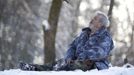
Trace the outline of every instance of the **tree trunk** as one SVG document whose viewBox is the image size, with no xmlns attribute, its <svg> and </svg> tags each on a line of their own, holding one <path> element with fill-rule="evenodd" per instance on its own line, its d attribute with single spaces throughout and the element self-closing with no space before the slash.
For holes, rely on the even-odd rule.
<svg viewBox="0 0 134 75">
<path fill-rule="evenodd" d="M 62 0 L 53 0 L 52 2 L 52 6 L 51 6 L 48 20 L 50 27 L 50 29 L 46 31 L 44 29 L 44 37 L 45 47 L 44 45 L 45 49 L 44 52 L 45 56 L 44 60 L 46 60 L 43 62 L 47 63 L 51 63 L 55 61 L 55 56 L 56 58 L 55 51 L 55 40 L 57 28 L 58 19 L 59 17 L 60 11 L 62 4 Z"/>
<path fill-rule="evenodd" d="M 108 28 L 109 32 L 110 31 L 112 19 L 112 12 L 114 4 L 114 0 L 111 0 L 110 3 L 108 14 L 108 17 L 110 22 L 110 26 Z"/>
<path fill-rule="evenodd" d="M 108 29 L 111 33 L 112 35 L 114 34 L 110 31 L 113 31 L 111 30 L 112 26 L 111 27 L 112 23 L 112 12 L 114 4 L 114 0 L 111 0 L 110 3 L 109 10 L 108 11 L 108 15 L 107 13 L 108 17 L 110 23 Z M 107 58 L 111 61 L 111 57 Z"/>
<path fill-rule="evenodd" d="M 72 22 L 72 31 L 73 31 L 72 35 L 73 37 L 76 33 L 78 28 L 78 17 L 80 13 L 79 6 L 80 8 L 80 4 L 82 0 L 79 0 L 75 1 L 74 5 L 75 3 L 74 7 L 75 6 L 74 12 L 73 10 L 74 14 L 74 20 Z"/>
</svg>

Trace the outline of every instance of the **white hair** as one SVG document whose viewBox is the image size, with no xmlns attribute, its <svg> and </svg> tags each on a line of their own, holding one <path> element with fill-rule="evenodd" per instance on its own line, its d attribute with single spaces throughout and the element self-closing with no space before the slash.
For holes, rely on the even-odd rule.
<svg viewBox="0 0 134 75">
<path fill-rule="evenodd" d="M 95 16 L 100 15 L 101 16 L 100 21 L 103 26 L 108 27 L 109 25 L 109 21 L 108 16 L 104 13 L 100 11 L 97 11 L 95 14 Z"/>
</svg>

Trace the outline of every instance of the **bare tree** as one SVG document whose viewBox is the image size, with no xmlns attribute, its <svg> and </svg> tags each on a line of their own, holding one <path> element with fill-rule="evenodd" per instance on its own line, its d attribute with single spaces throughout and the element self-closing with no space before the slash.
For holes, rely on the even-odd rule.
<svg viewBox="0 0 134 75">
<path fill-rule="evenodd" d="M 57 25 L 60 12 L 60 11 L 62 4 L 62 0 L 53 0 L 52 2 L 52 6 L 51 6 L 48 20 L 50 27 L 50 29 L 45 31 L 44 29 L 44 35 L 45 47 L 44 45 L 45 49 L 44 52 L 45 56 L 44 61 L 46 63 L 51 63 L 55 61 L 55 56 L 56 58 L 55 51 L 55 40 L 57 29 Z"/>
<path fill-rule="evenodd" d="M 75 5 L 74 16 L 74 20 L 72 22 L 72 29 L 74 33 L 71 35 L 75 35 L 78 27 L 78 17 L 80 13 L 79 11 L 81 11 L 79 9 L 81 1 L 82 0 L 78 0 L 74 2 L 76 3 L 75 4 L 74 7 Z"/>
<path fill-rule="evenodd" d="M 130 39 L 130 45 L 128 49 L 128 52 L 126 54 L 126 59 L 128 59 L 129 57 L 129 59 L 133 57 L 134 53 L 133 49 L 134 41 L 134 19 L 132 22 L 130 18 L 131 18 L 130 14 L 129 9 L 130 8 L 126 7 L 127 15 L 128 15 L 127 20 L 128 20 L 128 24 L 132 26 L 131 27 L 132 33 L 129 35 Z M 133 62 L 134 60 L 131 60 L 131 62 Z M 131 63 L 129 61 L 127 62 Z M 130 64 L 134 64 L 134 63 L 132 63 Z M 133 12 L 133 14 L 134 14 L 134 13 Z"/>
<path fill-rule="evenodd" d="M 108 14 L 107 14 L 110 22 L 112 22 L 112 12 L 114 4 L 114 0 L 110 0 L 110 6 L 109 7 Z M 111 23 L 108 29 L 110 32 L 111 25 Z"/>
</svg>

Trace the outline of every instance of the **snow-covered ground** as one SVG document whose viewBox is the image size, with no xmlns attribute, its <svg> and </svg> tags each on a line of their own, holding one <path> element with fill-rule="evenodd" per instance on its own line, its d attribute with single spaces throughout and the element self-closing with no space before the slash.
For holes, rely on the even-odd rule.
<svg viewBox="0 0 134 75">
<path fill-rule="evenodd" d="M 0 75 L 134 75 L 134 68 L 130 68 L 118 67 L 112 67 L 107 70 L 103 70 L 99 71 L 96 69 L 89 71 L 84 72 L 80 70 L 72 71 L 23 71 L 19 69 L 14 69 L 2 71 L 0 71 Z"/>
</svg>

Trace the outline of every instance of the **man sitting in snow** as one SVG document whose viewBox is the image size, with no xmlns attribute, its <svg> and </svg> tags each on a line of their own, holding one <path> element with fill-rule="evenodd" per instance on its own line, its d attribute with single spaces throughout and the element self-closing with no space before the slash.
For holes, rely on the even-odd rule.
<svg viewBox="0 0 134 75">
<path fill-rule="evenodd" d="M 109 21 L 107 17 L 104 13 L 100 12 L 97 12 L 91 21 L 90 20 L 89 27 L 82 29 L 82 31 L 80 35 L 71 43 L 69 48 L 64 59 L 59 61 L 55 64 L 47 65 L 36 65 L 32 64 L 20 63 L 20 68 L 23 70 L 35 70 L 39 71 L 48 70 L 66 70 L 66 71 L 78 69 L 84 70 L 84 71 L 93 69 L 97 68 L 98 70 L 107 69 L 109 68 L 108 56 L 110 55 L 110 52 L 113 48 L 113 42 L 111 37 L 106 27 L 109 25 Z"/>
</svg>

